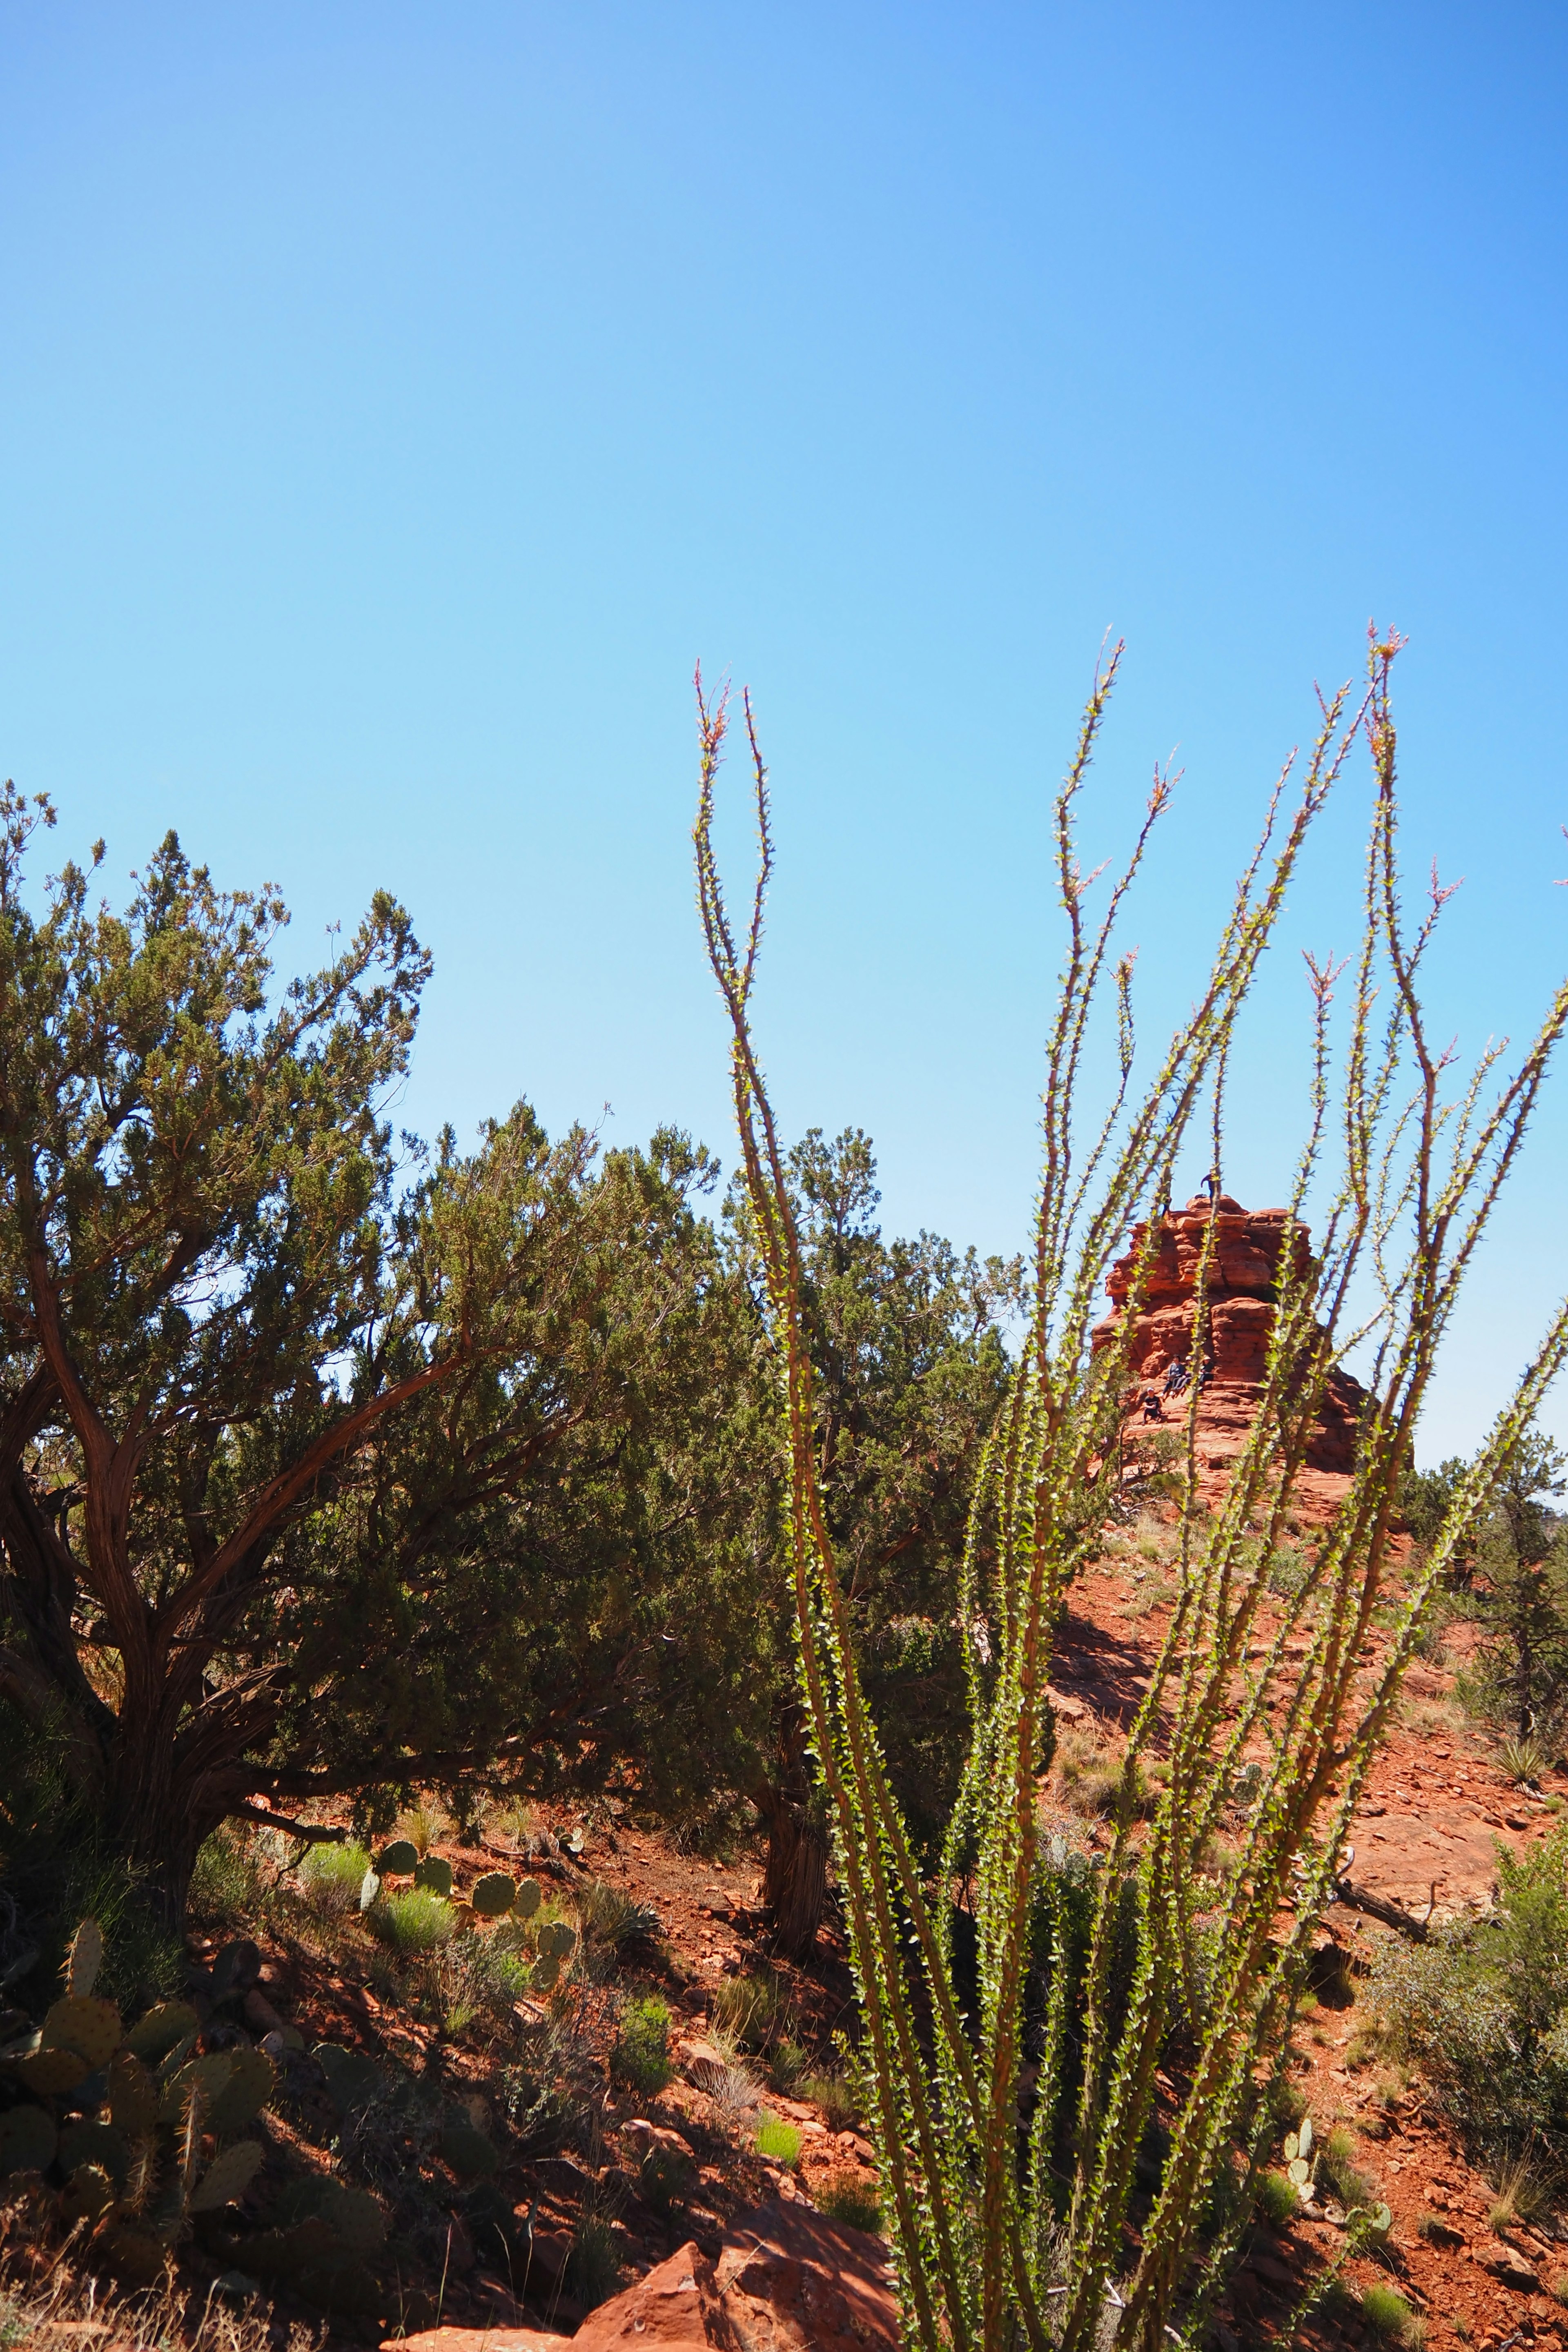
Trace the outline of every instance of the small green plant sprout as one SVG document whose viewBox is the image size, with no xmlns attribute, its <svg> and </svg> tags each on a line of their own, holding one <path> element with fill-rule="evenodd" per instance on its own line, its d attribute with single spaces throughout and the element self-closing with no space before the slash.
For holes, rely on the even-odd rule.
<svg viewBox="0 0 1568 2352">
<path fill-rule="evenodd" d="M 502 1916 L 511 1909 L 518 1893 L 517 1884 L 507 1873 L 494 1872 L 481 1876 L 475 1884 L 470 1897 L 473 1911 L 481 1918 L 491 1919 Z"/>
<path fill-rule="evenodd" d="M 757 2153 L 771 2161 L 792 2168 L 798 2161 L 802 2145 L 802 2135 L 796 2127 L 781 2119 L 768 2117 L 761 2124 L 756 2132 L 754 2143 Z"/>
<path fill-rule="evenodd" d="M 400 1837 L 388 1844 L 378 1858 L 375 1867 L 382 1877 L 412 1876 L 417 1868 L 420 1857 L 418 1850 L 411 1840 Z"/>
<path fill-rule="evenodd" d="M 414 1874 L 415 1885 L 445 1899 L 450 1898 L 453 1888 L 453 1875 L 451 1864 L 438 1857 L 426 1855 L 417 1864 Z"/>
<path fill-rule="evenodd" d="M 1412 2347 L 1426 2343 L 1426 2325 L 1404 2296 L 1384 2283 L 1375 2283 L 1362 2291 L 1361 2314 L 1376 2336 L 1384 2341 Z"/>
</svg>

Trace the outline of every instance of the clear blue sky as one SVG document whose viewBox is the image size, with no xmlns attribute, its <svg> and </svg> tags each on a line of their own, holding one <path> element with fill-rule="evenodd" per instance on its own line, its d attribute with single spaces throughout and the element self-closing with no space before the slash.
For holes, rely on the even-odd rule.
<svg viewBox="0 0 1568 2352">
<path fill-rule="evenodd" d="M 1054 931 L 1042 821 L 1103 630 L 1126 634 L 1130 659 L 1085 846 L 1113 846 L 1160 756 L 1177 747 L 1184 783 L 1138 915 L 1149 1031 L 1182 1006 L 1278 759 L 1311 725 L 1310 685 L 1355 669 L 1369 614 L 1410 635 L 1402 683 L 1408 845 L 1465 877 L 1437 995 L 1465 1044 L 1524 1025 L 1564 960 L 1564 462 L 1565 47 L 1561 9 L 1419 6 L 682 5 L 80 5 L 1 7 L 0 767 L 59 803 L 62 848 L 106 833 L 115 886 L 171 823 L 224 880 L 280 883 L 302 961 L 382 884 L 404 897 L 437 961 L 405 1118 L 461 1129 L 527 1092 L 553 1127 L 609 1104 L 612 1139 L 677 1118 L 730 1154 L 721 1033 L 696 931 L 689 867 L 693 659 L 753 685 L 773 766 L 781 857 L 760 1018 L 786 1125 L 862 1123 L 879 1146 L 888 1222 L 1008 1249 L 1024 1239 Z M 1562 1212 L 1567 1067 L 1426 1433 L 1428 1454 L 1473 1442 L 1568 1267 Z M 1242 1066 L 1228 1181 L 1250 1202 L 1279 1197 L 1300 1093 L 1296 944 L 1351 939 L 1360 811 L 1350 796 L 1304 876 Z"/>
</svg>

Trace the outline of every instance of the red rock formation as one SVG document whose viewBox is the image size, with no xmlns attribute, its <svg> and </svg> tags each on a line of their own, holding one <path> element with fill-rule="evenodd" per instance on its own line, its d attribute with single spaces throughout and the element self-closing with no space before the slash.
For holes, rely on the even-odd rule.
<svg viewBox="0 0 1568 2352">
<path fill-rule="evenodd" d="M 1224 1469 L 1239 1452 L 1257 1409 L 1273 1321 L 1287 1216 L 1282 1208 L 1247 1213 L 1230 1195 L 1218 1197 L 1214 1254 L 1208 1282 L 1207 1377 L 1202 1391 L 1198 1422 L 1199 1455 L 1207 1468 Z M 1169 1367 L 1191 1360 L 1194 1296 L 1211 1203 L 1203 1194 L 1163 1217 L 1131 1347 L 1128 1368 L 1136 1384 L 1129 1410 L 1139 1414 L 1145 1396 L 1159 1396 L 1168 1423 L 1179 1423 L 1187 1409 L 1185 1393 L 1164 1394 Z M 1331 1375 L 1305 1463 L 1310 1469 L 1343 1475 L 1352 1468 L 1356 1422 L 1366 1393 L 1351 1376 L 1336 1369 Z M 1141 1224 L 1107 1279 L 1115 1311 L 1096 1328 L 1095 1345 L 1105 1346 L 1121 1325 L 1146 1227 Z M 1296 1269 L 1305 1272 L 1310 1263 L 1307 1231 L 1298 1224 L 1292 1240 Z"/>
</svg>

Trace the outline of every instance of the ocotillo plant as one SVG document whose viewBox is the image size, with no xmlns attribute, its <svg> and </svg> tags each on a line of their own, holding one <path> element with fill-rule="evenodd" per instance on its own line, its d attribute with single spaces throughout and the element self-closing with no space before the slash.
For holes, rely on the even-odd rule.
<svg viewBox="0 0 1568 2352">
<path fill-rule="evenodd" d="M 1113 960 L 1114 929 L 1170 786 L 1158 773 L 1143 825 L 1098 926 L 1088 922 L 1074 820 L 1121 649 L 1098 672 L 1073 764 L 1055 803 L 1055 867 L 1068 943 L 1047 1045 L 1031 1322 L 1008 1402 L 982 1465 L 955 1601 L 968 1645 L 973 1738 L 942 1870 L 924 1881 L 912 1857 L 857 1677 L 851 1627 L 822 1512 L 790 1191 L 749 1016 L 773 855 L 766 772 L 745 701 L 760 844 L 757 882 L 743 935 L 730 922 L 710 834 L 728 709 L 701 692 L 697 877 L 707 948 L 731 1025 L 734 1109 L 786 1397 L 791 1451 L 789 1535 L 803 1687 L 830 1811 L 861 2002 L 864 2067 L 910 2342 L 930 2347 L 1195 2346 L 1236 2248 L 1312 1932 L 1331 1895 L 1348 1824 L 1438 1579 L 1568 1349 L 1568 1307 L 1558 1312 L 1412 1583 L 1390 1575 L 1394 1493 L 1463 1276 L 1518 1155 L 1568 1008 L 1565 985 L 1511 1076 L 1491 1050 L 1457 1092 L 1429 1039 L 1416 984 L 1446 892 L 1410 931 L 1400 908 L 1390 675 L 1398 640 L 1372 638 L 1365 697 L 1330 699 L 1298 782 L 1287 763 L 1200 995 L 1147 1082 L 1136 1085 L 1130 959 Z M 1363 922 L 1342 1040 L 1331 1016 L 1342 966 L 1308 961 L 1315 1020 L 1307 1121 L 1284 1225 L 1272 1337 L 1256 1420 L 1214 1507 L 1198 1499 L 1198 1382 L 1188 1392 L 1184 1507 L 1174 1610 L 1127 1745 L 1109 1851 L 1090 1868 L 1049 1851 L 1039 1829 L 1039 1782 L 1053 1750 L 1047 1671 L 1063 1594 L 1105 1523 L 1131 1330 L 1182 1143 L 1202 1118 L 1219 1164 L 1228 1048 L 1305 839 L 1359 737 L 1370 747 L 1373 787 Z M 1259 1612 L 1329 1371 L 1358 1344 L 1373 1358 L 1354 1472 L 1300 1588 Z M 1090 1327 L 1107 1269 L 1131 1233 L 1137 1240 L 1124 1335 L 1096 1349 Z M 1108 1107 L 1085 1108 L 1108 992 L 1119 1042 Z M 961 1993 L 951 1933 L 960 1888 L 972 1906 L 979 1996 Z M 1215 1868 L 1212 1834 L 1241 1788 L 1247 1802 L 1235 1866 Z M 1201 1361 L 1214 1216 L 1198 1273 L 1193 1360 Z M 1152 1819 L 1133 1820 L 1145 1762 L 1163 1764 Z M 1295 1245 L 1310 1189 L 1322 1228 L 1315 1259 Z"/>
</svg>

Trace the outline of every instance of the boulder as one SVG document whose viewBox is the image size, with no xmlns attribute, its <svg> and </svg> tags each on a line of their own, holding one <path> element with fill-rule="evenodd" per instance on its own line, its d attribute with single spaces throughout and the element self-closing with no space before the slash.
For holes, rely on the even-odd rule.
<svg viewBox="0 0 1568 2352">
<path fill-rule="evenodd" d="M 587 2315 L 570 2340 L 574 2352 L 625 2352 L 633 2346 L 679 2351 L 754 2352 L 900 2352 L 899 2318 L 887 2248 L 880 2240 L 821 2214 L 801 2202 L 770 2201 L 731 2225 L 714 2263 L 693 2242 Z M 381 2352 L 562 2352 L 563 2336 L 525 2328 L 463 2328 L 447 2326 L 384 2343 Z"/>
</svg>

